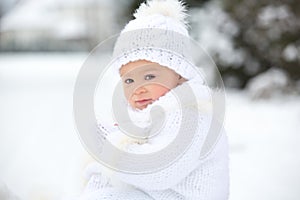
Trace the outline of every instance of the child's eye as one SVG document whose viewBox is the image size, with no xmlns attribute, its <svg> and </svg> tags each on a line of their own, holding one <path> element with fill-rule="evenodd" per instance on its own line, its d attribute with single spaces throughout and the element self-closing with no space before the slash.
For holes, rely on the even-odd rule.
<svg viewBox="0 0 300 200">
<path fill-rule="evenodd" d="M 150 74 L 145 76 L 145 80 L 150 80 L 156 77 L 155 76 L 155 75 Z"/>
<path fill-rule="evenodd" d="M 135 81 L 132 79 L 126 79 L 124 82 L 127 84 L 133 83 Z"/>
</svg>

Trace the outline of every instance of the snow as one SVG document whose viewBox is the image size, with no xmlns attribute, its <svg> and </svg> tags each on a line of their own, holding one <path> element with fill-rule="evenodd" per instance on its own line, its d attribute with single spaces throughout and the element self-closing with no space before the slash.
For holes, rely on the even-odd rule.
<svg viewBox="0 0 300 200">
<path fill-rule="evenodd" d="M 5 15 L 3 17 L 1 20 L 1 31 L 9 31 L 14 30 L 31 29 L 46 30 L 53 25 L 53 21 L 57 21 L 56 18 L 55 13 L 51 12 L 52 11 L 47 10 L 47 3 L 43 3 L 40 1 L 21 1 L 9 12 Z M 50 1 L 45 1 L 48 2 Z"/>
<path fill-rule="evenodd" d="M 14 31 L 16 35 L 21 35 L 25 32 L 29 32 L 37 38 L 42 36 L 36 34 L 41 33 L 45 38 L 45 34 L 51 37 L 62 39 L 81 39 L 86 37 L 89 35 L 90 27 L 87 27 L 87 22 L 93 23 L 93 30 L 98 31 L 94 34 L 102 35 L 99 29 L 103 29 L 102 27 L 107 27 L 103 33 L 104 34 L 111 33 L 115 29 L 116 11 L 117 7 L 113 6 L 112 7 L 113 1 L 102 0 L 98 1 L 90 0 L 68 0 L 64 1 L 56 0 L 45 0 L 41 1 L 37 0 L 24 0 L 17 3 L 15 7 L 1 18 L 0 32 L 8 32 L 13 33 Z M 97 22 L 100 18 L 101 21 L 101 28 Z M 89 15 L 86 14 L 88 11 Z"/>
<path fill-rule="evenodd" d="M 54 33 L 55 37 L 62 39 L 70 39 L 83 38 L 88 34 L 83 20 L 78 17 L 77 16 L 77 20 L 76 17 L 68 17 L 70 18 L 65 18 L 61 20 L 59 24 L 53 29 L 55 30 Z"/>
<path fill-rule="evenodd" d="M 262 30 L 266 30 L 267 36 L 272 42 L 273 39 L 273 41 L 277 40 L 281 37 L 283 37 L 283 34 L 288 31 L 295 29 L 298 23 L 297 21 L 298 21 L 288 5 L 281 4 L 277 5 L 268 5 L 260 9 L 258 14 L 257 16 L 256 23 L 259 28 L 262 28 Z"/>
<path fill-rule="evenodd" d="M 35 55 L 15 55 L 1 55 L 0 60 L 0 89 L 1 93 L 0 104 L 0 118 L 1 122 L 0 131 L 0 158 L 1 162 L 0 167 L 0 178 L 7 186 L 12 193 L 24 200 L 45 199 L 59 199 L 63 196 L 69 194 L 75 194 L 81 187 L 82 182 L 80 176 L 85 160 L 89 158 L 81 145 L 73 124 L 72 107 L 72 95 L 75 76 L 85 58 L 86 54 L 59 54 L 50 56 L 45 54 Z"/>
<path fill-rule="evenodd" d="M 291 14 L 289 13 L 291 13 L 289 9 L 286 5 L 275 6 L 273 5 L 268 5 L 261 9 L 261 10 L 258 16 L 258 24 L 264 26 L 268 27 L 271 24 L 277 20 L 281 20 L 289 18 Z"/>
<path fill-rule="evenodd" d="M 296 61 L 298 58 L 300 61 L 300 50 L 298 50 L 295 44 L 291 44 L 287 45 L 284 49 L 282 54 L 283 58 L 287 61 Z"/>
<path fill-rule="evenodd" d="M 73 122 L 72 107 L 72 98 L 73 88 L 76 76 L 88 53 L 41 54 L 0 54 L 0 161 L 0 200 L 13 200 L 16 196 L 23 200 L 54 200 L 67 199 L 80 193 L 84 185 L 83 170 L 91 160 L 81 144 Z M 300 96 L 280 96 L 266 100 L 253 101 L 246 92 L 227 90 L 227 110 L 225 126 L 228 133 L 230 145 L 231 200 L 249 199 L 279 200 L 284 199 L 295 200 L 300 198 L 300 159 L 298 154 L 300 150 Z"/>
<path fill-rule="evenodd" d="M 295 200 L 300 198 L 300 175 L 299 170 L 300 164 L 300 160 L 298 155 L 300 150 L 299 144 L 300 140 L 299 127 L 300 129 L 300 97 L 295 97 L 281 96 L 283 97 L 268 100 L 252 101 L 248 99 L 247 94 L 232 91 L 228 93 L 226 128 L 228 132 L 230 143 L 230 156 L 231 160 L 230 164 L 231 178 L 231 195 L 230 199 L 241 199 L 245 200 L 262 199 L 270 200 L 291 199 Z"/>
<path fill-rule="evenodd" d="M 244 59 L 244 55 L 242 51 L 236 49 L 233 45 L 232 38 L 239 33 L 239 29 L 237 25 L 230 17 L 230 16 L 223 11 L 218 1 L 210 1 L 203 7 L 199 9 L 192 9 L 190 15 L 192 24 L 194 24 L 193 29 L 192 35 L 198 42 L 203 48 L 207 50 L 209 54 L 213 55 L 217 55 L 218 59 L 223 63 L 230 66 L 237 67 L 242 63 Z"/>
<path fill-rule="evenodd" d="M 265 72 L 258 75 L 252 78 L 247 84 L 247 89 L 252 98 L 270 98 L 275 95 L 282 93 L 283 93 L 290 88 L 288 88 L 289 81 L 289 77 L 282 69 L 274 68 L 275 67 L 271 68 Z"/>
</svg>

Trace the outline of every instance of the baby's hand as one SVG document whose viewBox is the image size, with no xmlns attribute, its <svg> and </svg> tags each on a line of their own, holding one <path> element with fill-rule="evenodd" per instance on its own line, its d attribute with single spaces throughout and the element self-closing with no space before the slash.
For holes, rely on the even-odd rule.
<svg viewBox="0 0 300 200">
<path fill-rule="evenodd" d="M 125 138 L 121 141 L 121 146 L 125 145 L 136 144 L 142 145 L 143 144 L 148 143 L 148 140 L 146 139 L 135 139 L 127 137 Z"/>
<path fill-rule="evenodd" d="M 141 145 L 149 142 L 148 141 L 147 139 L 131 139 L 133 140 L 133 144 L 134 143 Z"/>
</svg>

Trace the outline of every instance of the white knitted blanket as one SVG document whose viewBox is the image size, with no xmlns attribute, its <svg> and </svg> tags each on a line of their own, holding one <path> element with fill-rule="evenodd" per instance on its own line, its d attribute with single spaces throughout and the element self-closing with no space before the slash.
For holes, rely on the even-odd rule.
<svg viewBox="0 0 300 200">
<path fill-rule="evenodd" d="M 134 174 L 110 171 L 109 174 L 103 172 L 103 166 L 96 164 L 88 169 L 90 180 L 81 199 L 88 199 L 92 200 L 103 199 L 190 199 L 219 200 L 228 199 L 229 180 L 228 173 L 228 149 L 226 136 L 223 130 L 214 148 L 205 159 L 199 159 L 201 150 L 211 124 L 212 116 L 212 109 L 211 98 L 209 89 L 198 80 L 191 80 L 186 82 L 192 89 L 197 101 L 185 101 L 184 105 L 178 103 L 178 99 L 172 91 L 168 93 L 142 111 L 128 109 L 131 121 L 141 128 L 146 127 L 152 123 L 150 113 L 151 109 L 155 106 L 161 106 L 165 112 L 165 123 L 159 134 L 146 140 L 133 139 L 123 133 L 116 127 L 109 127 L 105 129 L 110 131 L 107 139 L 115 146 L 120 149 L 129 153 L 142 154 L 152 153 L 165 149 L 176 137 L 181 126 L 194 127 L 186 123 L 197 123 L 197 128 L 189 131 L 195 132 L 190 145 L 182 155 L 177 160 L 166 167 L 150 173 L 140 174 Z M 116 178 L 130 187 L 119 187 L 112 184 L 111 177 Z M 187 109 L 190 114 L 184 116 L 191 118 L 182 120 L 182 109 Z M 195 121 L 195 114 L 199 120 Z M 102 123 L 99 127 L 103 127 Z M 176 89 L 183 86 L 178 86 Z"/>
</svg>

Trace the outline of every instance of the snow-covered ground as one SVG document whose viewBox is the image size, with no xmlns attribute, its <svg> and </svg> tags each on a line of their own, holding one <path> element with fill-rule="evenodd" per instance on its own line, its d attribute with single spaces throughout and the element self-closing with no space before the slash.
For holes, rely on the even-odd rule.
<svg viewBox="0 0 300 200">
<path fill-rule="evenodd" d="M 87 55 L 86 53 L 68 54 L 0 54 L 0 199 L 45 200 L 58 200 L 79 194 L 84 184 L 83 169 L 91 159 L 82 146 L 76 132 L 73 121 L 72 106 L 72 95 L 76 76 Z M 274 200 L 296 200 L 300 198 L 300 144 L 300 97 L 283 96 L 276 99 L 253 101 L 243 92 L 228 90 L 227 95 L 226 119 L 225 126 L 227 130 L 230 144 L 231 200 L 251 200 L 255 199 Z"/>
</svg>

